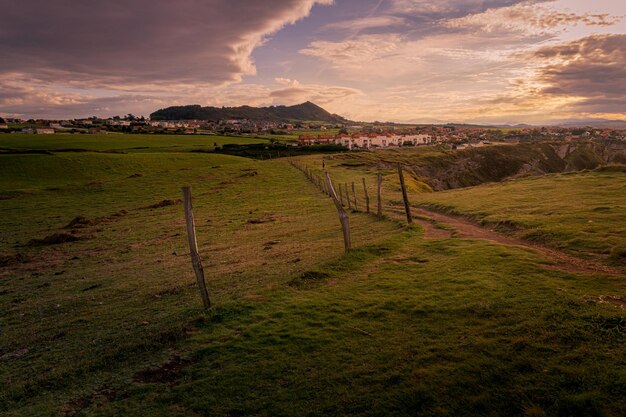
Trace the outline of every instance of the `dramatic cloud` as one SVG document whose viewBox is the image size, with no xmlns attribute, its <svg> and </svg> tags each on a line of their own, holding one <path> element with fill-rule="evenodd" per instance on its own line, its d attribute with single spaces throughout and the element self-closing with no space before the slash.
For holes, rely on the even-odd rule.
<svg viewBox="0 0 626 417">
<path fill-rule="evenodd" d="M 626 34 L 617 35 L 599 35 L 587 37 L 573 42 L 539 49 L 531 55 L 536 59 L 550 62 L 545 66 L 540 68 L 537 80 L 545 85 L 541 91 L 543 94 L 555 96 L 573 96 L 582 99 L 575 105 L 580 109 L 593 112 L 614 113 L 624 112 L 626 105 Z"/>
<path fill-rule="evenodd" d="M 509 79 L 507 88 L 493 95 L 486 95 L 478 100 L 474 109 L 465 109 L 466 117 L 485 122 L 511 120 L 523 116 L 525 121 L 538 123 L 545 122 L 547 114 L 552 119 L 568 119 L 580 117 L 602 117 L 620 119 L 625 119 L 626 97 L 626 35 L 594 35 L 570 42 L 539 48 L 529 53 L 520 53 L 514 58 L 530 65 L 523 77 Z"/>
<path fill-rule="evenodd" d="M 330 4 L 333 0 L 273 0 L 270 8 L 265 2 L 234 0 L 188 0 L 166 1 L 140 0 L 79 1 L 71 0 L 0 0 L 1 19 L 0 34 L 0 73 L 22 73 L 56 81 L 65 80 L 97 87 L 122 84 L 183 82 L 216 84 L 239 81 L 244 74 L 255 74 L 255 67 L 250 57 L 252 50 L 263 42 L 266 36 L 308 15 L 314 4 Z"/>
<path fill-rule="evenodd" d="M 159 107 L 194 103 L 218 106 L 291 104 L 311 100 L 334 112 L 356 120 L 504 122 L 540 122 L 555 118 L 604 117 L 626 118 L 625 68 L 626 4 L 613 0 L 345 0 L 275 0 L 269 1 L 235 0 L 54 0 L 0 0 L 0 115 L 55 118 L 133 113 L 147 115 Z"/>
</svg>

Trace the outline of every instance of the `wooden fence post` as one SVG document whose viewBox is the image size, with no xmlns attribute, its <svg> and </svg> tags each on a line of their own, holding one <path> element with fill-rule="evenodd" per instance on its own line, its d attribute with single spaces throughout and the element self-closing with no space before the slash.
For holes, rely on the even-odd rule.
<svg viewBox="0 0 626 417">
<path fill-rule="evenodd" d="M 344 205 L 343 196 L 342 187 L 340 183 L 339 186 L 339 193 L 340 203 L 342 206 L 343 207 Z"/>
<path fill-rule="evenodd" d="M 183 192 L 184 207 L 188 239 L 192 264 L 195 273 L 203 304 L 205 309 L 212 307 L 207 289 L 202 265 L 198 250 L 195 228 L 195 224 L 192 207 L 192 196 L 190 187 L 188 186 L 182 188 Z"/>
<path fill-rule="evenodd" d="M 354 200 L 354 204 L 355 210 L 359 211 L 358 210 L 357 198 L 356 193 L 355 184 L 353 181 L 351 185 L 352 187 L 352 191 Z"/>
<path fill-rule="evenodd" d="M 325 172 L 325 177 L 327 186 L 329 190 L 334 203 L 337 209 L 342 228 L 344 239 L 344 243 L 345 251 L 348 252 L 351 248 L 351 238 L 350 231 L 349 220 L 348 216 L 339 200 L 335 191 L 331 180 L 329 176 L 328 172 Z"/>
<path fill-rule="evenodd" d="M 404 202 L 405 210 L 407 219 L 407 223 L 410 224 L 412 223 L 412 218 L 410 208 L 410 204 L 408 198 L 406 187 L 404 179 L 402 166 L 399 162 L 397 166 L 399 176 L 401 189 Z"/>
<path fill-rule="evenodd" d="M 348 208 L 350 210 L 352 209 L 350 197 L 349 192 L 348 184 L 346 182 L 344 185 L 344 189 L 346 193 L 346 196 Z"/>
<path fill-rule="evenodd" d="M 370 213 L 370 201 L 368 191 L 366 185 L 365 177 L 364 179 L 363 177 L 362 180 L 364 191 L 366 206 L 366 212 L 369 213 Z"/>
<path fill-rule="evenodd" d="M 381 199 L 382 191 L 382 183 L 383 179 L 381 173 L 378 173 L 377 176 L 377 216 L 382 217 L 382 197 Z"/>
</svg>

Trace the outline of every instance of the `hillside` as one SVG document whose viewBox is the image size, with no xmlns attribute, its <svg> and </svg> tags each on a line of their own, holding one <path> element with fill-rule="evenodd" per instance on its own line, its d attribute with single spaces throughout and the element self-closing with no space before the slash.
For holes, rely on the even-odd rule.
<svg viewBox="0 0 626 417">
<path fill-rule="evenodd" d="M 234 119 L 262 120 L 267 121 L 291 121 L 295 120 L 304 121 L 315 121 L 333 123 L 344 123 L 348 121 L 342 117 L 331 113 L 311 102 L 308 101 L 302 104 L 291 106 L 280 106 L 260 107 L 260 108 L 248 106 L 232 107 L 203 107 L 199 105 L 175 106 L 158 110 L 150 115 L 151 120 L 209 120 L 214 121 Z"/>
<path fill-rule="evenodd" d="M 479 148 L 470 148 L 462 150 L 450 150 L 430 147 L 425 148 L 393 150 L 371 153 L 353 153 L 334 157 L 343 160 L 345 166 L 368 166 L 372 169 L 392 169 L 399 161 L 417 179 L 422 181 L 435 191 L 474 186 L 488 182 L 495 182 L 510 178 L 593 169 L 605 164 L 618 163 L 626 163 L 626 144 L 617 142 L 613 143 L 583 142 L 581 143 L 532 143 L 513 145 L 498 145 Z"/>
</svg>

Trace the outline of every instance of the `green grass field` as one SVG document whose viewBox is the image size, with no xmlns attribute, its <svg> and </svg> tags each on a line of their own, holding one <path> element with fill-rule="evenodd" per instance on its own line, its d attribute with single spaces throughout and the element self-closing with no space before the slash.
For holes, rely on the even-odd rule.
<svg viewBox="0 0 626 417">
<path fill-rule="evenodd" d="M 583 258 L 598 259 L 609 264 L 626 268 L 626 189 L 626 168 L 613 170 L 603 170 L 580 173 L 557 174 L 485 185 L 462 190 L 448 191 L 417 196 L 414 202 L 440 210 L 472 216 L 485 224 L 495 225 L 523 239 L 550 245 Z"/>
<path fill-rule="evenodd" d="M 626 297 L 625 276 L 596 273 L 570 273 L 553 268 L 553 262 L 529 249 L 460 238 L 426 239 L 419 226 L 403 226 L 394 171 L 385 171 L 385 219 L 355 212 L 350 214 L 355 250 L 345 256 L 334 205 L 285 160 L 256 161 L 222 155 L 185 152 L 170 152 L 174 137 L 143 150 L 125 154 L 60 152 L 52 155 L 0 155 L 0 381 L 0 414 L 8 416 L 88 415 L 93 416 L 408 416 L 622 416 L 626 408 L 626 315 L 616 300 Z M 425 193 L 417 181 L 410 184 L 412 202 L 467 213 L 493 223 L 508 220 L 523 227 L 539 229 L 570 252 L 606 260 L 596 244 L 605 238 L 618 248 L 625 240 L 616 233 L 623 224 L 614 211 L 623 206 L 624 173 L 598 171 L 521 180 L 439 193 Z M 188 253 L 180 188 L 184 185 L 192 185 L 199 244 L 214 308 L 208 313 L 202 312 Z M 324 157 L 336 182 L 367 181 L 373 197 L 374 171 Z M 78 240 L 61 244 L 37 246 L 31 241 L 56 234 L 74 235 Z M 60 143 L 23 142 L 24 149 L 87 147 Z M 579 241 L 570 247 L 557 226 L 563 223 Z M 120 139 L 119 150 L 142 146 L 132 136 Z M 320 155 L 299 159 L 319 170 Z M 77 216 L 83 216 L 73 227 L 65 228 Z M 113 149 L 111 142 L 98 150 Z"/>
<path fill-rule="evenodd" d="M 109 133 L 111 134 L 63 134 L 47 135 L 25 134 L 0 134 L 0 149 L 7 149 L 26 150 L 30 149 L 55 151 L 70 149 L 80 149 L 98 151 L 136 152 L 184 152 L 192 150 L 213 150 L 215 145 L 263 143 L 264 139 L 249 138 L 234 136 L 193 135 L 154 135 L 138 134 L 134 135 Z"/>
</svg>

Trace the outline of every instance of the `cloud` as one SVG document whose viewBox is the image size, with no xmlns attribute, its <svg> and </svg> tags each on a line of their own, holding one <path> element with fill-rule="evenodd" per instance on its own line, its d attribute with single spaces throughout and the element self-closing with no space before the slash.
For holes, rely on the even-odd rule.
<svg viewBox="0 0 626 417">
<path fill-rule="evenodd" d="M 511 6 L 526 0 L 441 0 L 437 1 L 427 0 L 392 0 L 391 10 L 396 13 L 412 15 L 455 15 L 460 16 L 482 12 L 489 9 Z M 550 1 L 552 0 L 536 0 L 532 2 Z"/>
<path fill-rule="evenodd" d="M 468 33 L 461 36 L 457 33 L 449 33 L 437 34 L 414 39 L 399 33 L 376 34 L 360 35 L 335 41 L 313 41 L 306 48 L 299 50 L 301 54 L 318 58 L 326 63 L 329 69 L 334 71 L 344 79 L 379 83 L 371 88 L 379 89 L 385 86 L 385 82 L 401 84 L 410 80 L 427 80 L 446 78 L 452 82 L 469 73 L 480 74 L 491 71 L 494 66 L 500 66 L 512 63 L 511 53 L 527 46 L 528 38 L 520 36 L 482 36 L 482 34 Z"/>
<path fill-rule="evenodd" d="M 162 98 L 143 95 L 126 94 L 113 96 L 97 97 L 90 95 L 85 95 L 47 90 L 28 88 L 3 88 L 0 92 L 0 115 L 8 117 L 62 119 L 66 118 L 70 115 L 75 118 L 88 117 L 95 115 L 112 115 L 120 113 L 120 109 L 124 109 L 122 113 L 148 114 L 155 109 L 162 107 L 171 103 Z"/>
<path fill-rule="evenodd" d="M 0 0 L 1 19 L 0 36 L 0 112 L 6 114 L 61 118 L 70 116 L 111 115 L 120 110 L 146 115 L 156 108 L 171 104 L 186 104 L 190 101 L 213 103 L 216 96 L 226 102 L 235 97 L 249 98 L 251 103 L 269 100 L 269 90 L 249 86 L 245 96 L 235 87 L 229 91 L 233 96 L 219 96 L 229 84 L 241 82 L 243 76 L 255 74 L 256 70 L 251 54 L 255 48 L 267 41 L 268 36 L 308 15 L 315 4 L 331 4 L 333 0 L 274 0 L 271 5 L 243 0 L 184 0 L 170 1 L 134 0 L 101 0 L 85 2 L 70 0 Z M 259 97 L 250 97 L 254 91 Z"/>
<path fill-rule="evenodd" d="M 493 8 L 480 13 L 472 14 L 457 18 L 444 20 L 442 24 L 446 27 L 491 33 L 513 31 L 528 34 L 535 32 L 544 33 L 558 28 L 582 24 L 589 26 L 608 26 L 613 25 L 622 17 L 614 17 L 607 14 L 579 14 L 568 12 L 562 12 L 543 6 L 538 5 L 533 2 L 526 1 L 509 7 Z"/>
<path fill-rule="evenodd" d="M 328 29 L 348 30 L 359 31 L 368 29 L 393 27 L 394 28 L 401 28 L 407 25 L 409 23 L 403 18 L 398 16 L 386 15 L 382 15 L 380 16 L 374 16 L 340 21 L 328 24 L 323 28 Z"/>
<path fill-rule="evenodd" d="M 305 48 L 299 51 L 302 54 L 317 57 L 340 66 L 356 67 L 364 69 L 364 65 L 370 64 L 387 56 L 392 54 L 400 48 L 402 40 L 402 36 L 398 34 L 378 34 L 376 35 L 363 35 L 338 41 L 313 41 Z"/>
<path fill-rule="evenodd" d="M 468 117 L 485 121 L 502 120 L 519 120 L 522 116 L 526 122 L 545 122 L 549 119 L 565 119 L 585 117 L 603 117 L 623 119 L 626 106 L 626 34 L 594 35 L 573 41 L 539 48 L 533 51 L 516 54 L 515 58 L 521 63 L 531 63 L 532 66 L 524 76 L 511 79 L 507 88 L 490 96 L 485 96 L 476 101 L 474 110 L 469 109 Z"/>
<path fill-rule="evenodd" d="M 308 46 L 300 50 L 301 54 L 318 58 L 345 79 L 356 79 L 368 81 L 403 78 L 428 74 L 428 78 L 443 73 L 447 74 L 464 73 L 468 70 L 477 70 L 480 74 L 495 63 L 504 64 L 511 61 L 510 56 L 513 52 L 550 39 L 554 35 L 543 28 L 551 28 L 566 22 L 585 22 L 589 24 L 609 24 L 611 19 L 606 15 L 580 15 L 560 13 L 538 5 L 536 0 L 506 0 L 478 1 L 462 0 L 437 2 L 394 0 L 391 11 L 404 14 L 401 21 L 410 26 L 389 26 L 384 33 L 359 34 L 338 38 L 312 41 Z M 434 12 L 462 17 L 435 17 L 428 24 L 420 23 L 405 13 Z M 390 15 L 384 14 L 376 24 L 390 23 Z M 336 23 L 347 28 L 355 20 Z M 541 26 L 541 30 L 529 30 L 532 25 Z M 363 24 L 369 23 L 370 19 L 365 18 Z M 475 9 L 483 12 L 471 14 Z"/>
<path fill-rule="evenodd" d="M 304 85 L 295 80 L 278 79 L 287 87 L 271 91 L 269 94 L 274 104 L 288 104 L 286 105 L 301 103 L 307 101 L 311 101 L 323 106 L 336 104 L 350 98 L 357 96 L 363 95 L 362 91 L 356 89 L 345 87 L 337 86 L 315 85 L 316 84 Z M 283 81 L 288 81 L 287 85 Z"/>
<path fill-rule="evenodd" d="M 582 99 L 574 106 L 585 111 L 612 113 L 623 113 L 626 102 L 626 34 L 614 34 L 612 35 L 595 35 L 583 38 L 572 42 L 541 48 L 532 53 L 531 57 L 545 63 L 538 71 L 536 80 L 544 85 L 540 93 L 552 96 L 573 96 Z"/>
<path fill-rule="evenodd" d="M 277 89 L 265 85 L 240 83 L 214 87 L 204 86 L 197 88 L 192 86 L 180 85 L 178 90 L 157 91 L 138 93 L 118 93 L 106 90 L 105 95 L 97 95 L 89 90 L 69 90 L 58 87 L 54 84 L 39 80 L 33 81 L 24 75 L 14 74 L 0 79 L 0 116 L 8 117 L 61 119 L 71 117 L 109 116 L 128 113 L 148 115 L 156 109 L 174 105 L 185 105 L 191 103 L 199 103 L 205 106 L 238 106 L 244 104 L 255 106 L 262 106 L 301 103 L 308 100 L 327 107 L 331 111 L 340 112 L 345 101 L 364 95 L 360 90 L 347 87 L 329 85 L 307 84 L 287 78 L 276 78 Z"/>
<path fill-rule="evenodd" d="M 255 73 L 255 66 L 250 56 L 253 49 L 263 43 L 267 36 L 308 15 L 315 4 L 330 4 L 333 0 L 274 0 L 270 7 L 262 2 L 239 0 L 185 0 L 169 1 L 135 0 L 131 1 L 115 0 L 86 2 L 71 0 L 0 0 L 2 23 L 0 30 L 0 73 L 26 73 L 37 78 L 97 87 L 130 84 L 204 83 L 213 85 L 239 81 L 243 75 Z"/>
</svg>

